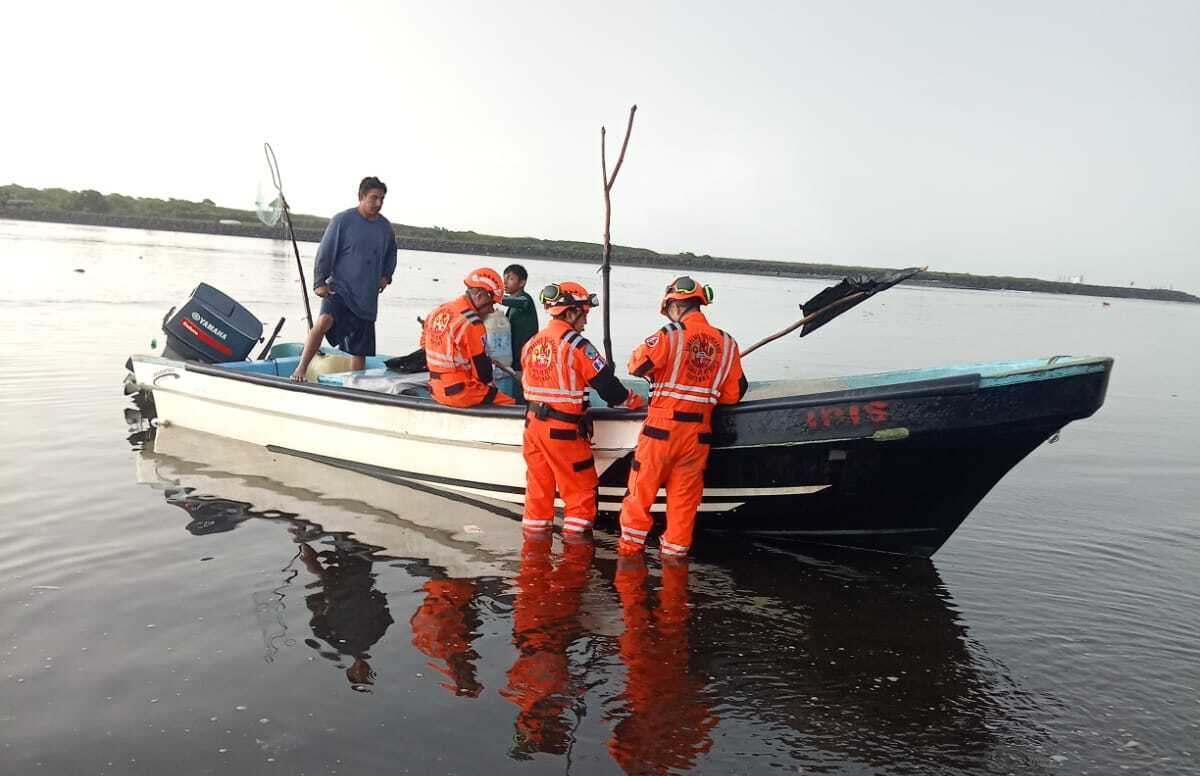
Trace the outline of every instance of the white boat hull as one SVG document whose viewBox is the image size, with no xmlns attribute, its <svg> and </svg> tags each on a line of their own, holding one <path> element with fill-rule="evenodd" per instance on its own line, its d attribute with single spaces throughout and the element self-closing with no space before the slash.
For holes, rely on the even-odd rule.
<svg viewBox="0 0 1200 776">
<path fill-rule="evenodd" d="M 154 393 L 157 422 L 331 460 L 390 470 L 402 479 L 407 472 L 414 482 L 467 496 L 523 504 L 526 470 L 522 452 L 523 420 L 520 416 L 496 417 L 432 411 L 358 400 L 353 391 L 329 392 L 284 391 L 266 384 L 228 379 L 185 368 L 183 363 L 160 358 L 139 356 L 131 359 L 138 386 Z M 641 424 L 638 418 L 597 423 L 592 450 L 599 475 L 635 448 Z M 607 487 L 601 495 L 602 508 L 617 510 L 623 491 Z M 716 507 L 730 509 L 736 504 L 722 503 Z"/>
<path fill-rule="evenodd" d="M 1112 359 L 1057 357 L 755 386 L 742 402 L 716 415 L 698 526 L 783 540 L 927 557 L 933 555 L 1004 473 L 1069 422 L 1092 415 L 1103 403 Z M 130 361 L 135 387 L 153 394 L 157 422 L 239 440 L 274 451 L 458 498 L 500 505 L 513 516 L 523 502 L 526 470 L 521 448 L 525 419 L 519 407 L 451 409 L 404 392 L 392 394 L 335 385 L 293 384 L 277 374 L 279 362 L 247 362 L 214 367 L 139 355 Z M 638 414 L 603 408 L 595 411 L 594 458 L 600 479 L 599 509 L 608 516 L 618 511 L 643 420 Z M 667 502 L 662 490 L 653 510 L 663 512 Z"/>
</svg>

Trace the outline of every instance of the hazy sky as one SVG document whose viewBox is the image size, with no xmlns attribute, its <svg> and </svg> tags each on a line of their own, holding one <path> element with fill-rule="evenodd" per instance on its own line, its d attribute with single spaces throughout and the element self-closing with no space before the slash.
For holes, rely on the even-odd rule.
<svg viewBox="0 0 1200 776">
<path fill-rule="evenodd" d="M 614 158 L 630 104 L 639 106 L 630 149 L 614 193 L 613 241 L 662 251 L 895 266 L 926 263 L 939 270 L 1055 277 L 1082 274 L 1088 281 L 1200 289 L 1200 2 L 1143 2 L 475 3 L 115 2 L 7 3 L 0 32 L 0 182 L 213 201 L 251 208 L 262 166 L 261 143 L 269 139 L 279 156 L 288 198 L 295 211 L 327 215 L 354 204 L 358 179 L 375 173 L 391 186 L 384 212 L 395 222 L 502 234 L 599 241 L 603 222 L 598 129 L 607 124 Z"/>
</svg>

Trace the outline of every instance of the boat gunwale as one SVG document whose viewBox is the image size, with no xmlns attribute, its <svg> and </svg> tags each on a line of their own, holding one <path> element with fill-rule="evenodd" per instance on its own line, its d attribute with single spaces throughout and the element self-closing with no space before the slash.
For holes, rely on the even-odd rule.
<svg viewBox="0 0 1200 776">
<path fill-rule="evenodd" d="M 723 405 L 718 409 L 723 416 L 808 408 L 842 403 L 907 399 L 966 394 L 984 389 L 1008 387 L 1011 383 L 1004 382 L 991 386 L 983 385 L 1001 378 L 1039 374 L 1060 370 L 1075 372 L 1045 379 L 1061 379 L 1111 371 L 1112 357 L 1082 357 L 1068 361 L 1048 360 L 1047 365 L 984 375 L 977 371 L 922 380 L 913 380 L 887 385 L 859 387 L 816 393 L 745 400 L 735 405 Z M 527 410 L 526 405 L 507 406 L 449 407 L 422 397 L 388 394 L 309 382 L 294 382 L 276 375 L 266 375 L 214 365 L 178 361 L 154 356 L 135 356 L 138 360 L 208 376 L 249 383 L 259 386 L 385 406 L 397 406 L 421 412 L 442 412 L 470 416 L 496 418 L 522 418 Z M 634 411 L 607 407 L 593 407 L 589 413 L 597 420 L 635 420 L 645 416 L 645 410 Z M 1080 367 L 1091 368 L 1079 375 Z"/>
</svg>

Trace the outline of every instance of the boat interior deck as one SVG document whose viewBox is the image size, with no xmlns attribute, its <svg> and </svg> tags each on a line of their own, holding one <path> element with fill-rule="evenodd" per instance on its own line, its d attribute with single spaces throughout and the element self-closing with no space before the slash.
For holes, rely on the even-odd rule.
<svg viewBox="0 0 1200 776">
<path fill-rule="evenodd" d="M 1055 356 L 1017 361 L 954 365 L 852 376 L 762 381 L 751 381 L 745 400 L 750 401 L 828 393 L 941 379 L 973 374 L 980 374 L 980 388 L 1061 377 L 1110 368 L 1111 360 L 1106 358 Z M 365 370 L 350 370 L 350 355 L 325 349 L 310 365 L 306 379 L 325 385 L 396 395 L 430 398 L 427 372 L 402 374 L 388 369 L 383 356 L 367 357 Z M 266 360 L 233 362 L 216 365 L 226 369 L 288 379 L 300 361 L 298 355 L 281 355 Z M 497 382 L 499 389 L 512 396 L 515 385 L 512 378 L 498 373 Z M 649 385 L 642 380 L 627 379 L 622 383 L 646 397 Z M 608 406 L 593 390 L 589 392 L 592 407 Z"/>
</svg>

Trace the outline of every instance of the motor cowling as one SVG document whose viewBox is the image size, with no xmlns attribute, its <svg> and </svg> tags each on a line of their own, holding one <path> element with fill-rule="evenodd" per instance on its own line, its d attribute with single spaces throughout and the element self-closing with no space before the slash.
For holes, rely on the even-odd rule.
<svg viewBox="0 0 1200 776">
<path fill-rule="evenodd" d="M 163 353 L 166 358 L 207 363 L 215 363 L 245 360 L 262 335 L 263 324 L 244 307 L 223 292 L 205 283 L 200 283 L 193 291 L 187 301 L 173 313 L 169 312 L 162 328 L 167 337 Z"/>
</svg>

